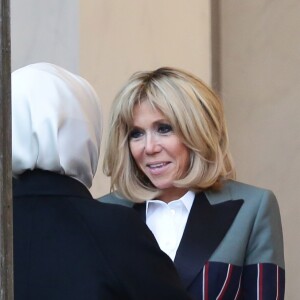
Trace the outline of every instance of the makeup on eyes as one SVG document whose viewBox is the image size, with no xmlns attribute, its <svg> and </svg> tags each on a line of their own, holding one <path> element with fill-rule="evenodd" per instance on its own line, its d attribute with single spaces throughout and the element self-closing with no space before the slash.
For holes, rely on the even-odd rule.
<svg viewBox="0 0 300 300">
<path fill-rule="evenodd" d="M 157 133 L 159 134 L 166 135 L 174 131 L 172 125 L 165 121 L 158 121 L 154 123 L 153 123 L 151 128 L 149 129 L 147 128 L 133 127 L 129 134 L 129 139 L 137 139 L 144 135 L 145 132 L 149 130 L 151 132 Z"/>
</svg>

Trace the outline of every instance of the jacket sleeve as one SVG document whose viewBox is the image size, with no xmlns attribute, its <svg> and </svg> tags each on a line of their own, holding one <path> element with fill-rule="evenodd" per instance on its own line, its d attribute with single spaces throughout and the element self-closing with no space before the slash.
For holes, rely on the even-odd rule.
<svg viewBox="0 0 300 300">
<path fill-rule="evenodd" d="M 284 259 L 283 238 L 280 214 L 278 204 L 274 194 L 270 191 L 265 190 L 262 194 L 260 204 L 258 207 L 257 213 L 248 244 L 247 251 L 241 282 L 241 299 L 253 300 L 258 299 L 266 299 L 270 300 L 274 299 L 284 299 L 285 280 Z"/>
</svg>

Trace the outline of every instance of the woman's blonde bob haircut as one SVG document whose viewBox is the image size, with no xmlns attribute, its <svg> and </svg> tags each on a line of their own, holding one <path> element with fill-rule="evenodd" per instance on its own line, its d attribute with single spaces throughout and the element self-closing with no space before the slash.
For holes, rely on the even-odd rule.
<svg viewBox="0 0 300 300">
<path fill-rule="evenodd" d="M 167 67 L 148 72 L 138 72 L 133 74 L 117 95 L 112 105 L 110 119 L 110 126 L 104 160 L 103 170 L 106 175 L 111 177 L 111 191 L 115 191 L 123 197 L 136 202 L 141 202 L 154 198 L 159 199 L 160 190 L 156 189 L 145 175 L 137 166 L 131 154 L 129 146 L 129 135 L 133 127 L 133 113 L 134 107 L 144 101 L 148 101 L 153 107 L 161 111 L 171 125 L 175 133 L 190 151 L 190 165 L 188 171 L 184 177 L 174 181 L 174 186 L 190 189 L 197 192 L 209 188 L 218 188 L 224 179 L 234 178 L 235 173 L 228 147 L 228 137 L 222 102 L 216 94 L 203 82 L 193 75 L 181 70 Z"/>
</svg>

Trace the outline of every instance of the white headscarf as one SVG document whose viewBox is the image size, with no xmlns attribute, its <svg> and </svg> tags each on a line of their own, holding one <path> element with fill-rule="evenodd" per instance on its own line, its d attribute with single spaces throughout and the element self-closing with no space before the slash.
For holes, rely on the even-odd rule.
<svg viewBox="0 0 300 300">
<path fill-rule="evenodd" d="M 27 170 L 39 169 L 52 171 L 70 176 L 80 181 L 89 188 L 97 168 L 100 151 L 100 145 L 102 133 L 102 117 L 100 103 L 94 90 L 86 80 L 58 66 L 47 63 L 35 63 L 19 69 L 12 73 L 12 172 L 15 177 Z"/>
</svg>

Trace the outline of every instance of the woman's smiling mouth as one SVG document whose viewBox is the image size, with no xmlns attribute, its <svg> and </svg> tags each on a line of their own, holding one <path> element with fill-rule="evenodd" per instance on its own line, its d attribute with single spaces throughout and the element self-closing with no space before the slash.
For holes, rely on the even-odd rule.
<svg viewBox="0 0 300 300">
<path fill-rule="evenodd" d="M 167 167 L 170 163 L 171 162 L 161 162 L 157 163 L 146 164 L 147 167 L 150 173 L 150 174 L 154 175 L 158 175 L 165 171 Z"/>
</svg>

